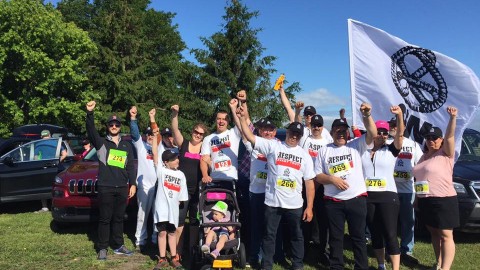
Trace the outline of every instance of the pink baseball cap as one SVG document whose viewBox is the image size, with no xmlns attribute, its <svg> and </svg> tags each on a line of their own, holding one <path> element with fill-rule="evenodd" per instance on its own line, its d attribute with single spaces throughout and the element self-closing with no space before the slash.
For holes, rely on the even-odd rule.
<svg viewBox="0 0 480 270">
<path fill-rule="evenodd" d="M 379 120 L 375 122 L 376 128 L 379 129 L 384 129 L 388 131 L 389 129 L 389 123 L 387 121 L 381 120 Z"/>
</svg>

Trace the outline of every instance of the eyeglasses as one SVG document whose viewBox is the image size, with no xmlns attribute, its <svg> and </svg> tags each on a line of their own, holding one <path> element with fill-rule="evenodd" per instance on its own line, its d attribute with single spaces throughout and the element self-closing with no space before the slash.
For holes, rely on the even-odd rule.
<svg viewBox="0 0 480 270">
<path fill-rule="evenodd" d="M 432 140 L 432 141 L 436 140 L 440 138 L 439 136 L 431 135 L 427 136 L 424 138 L 427 140 Z"/>
<path fill-rule="evenodd" d="M 204 136 L 204 133 L 200 132 L 196 131 L 198 130 L 193 130 L 193 134 L 196 134 L 200 136 Z"/>
<path fill-rule="evenodd" d="M 377 134 L 383 136 L 387 136 L 388 134 L 388 132 L 380 131 L 378 131 Z"/>
<path fill-rule="evenodd" d="M 115 127 L 121 127 L 121 124 L 117 123 L 111 123 L 108 125 L 110 128 Z"/>
</svg>

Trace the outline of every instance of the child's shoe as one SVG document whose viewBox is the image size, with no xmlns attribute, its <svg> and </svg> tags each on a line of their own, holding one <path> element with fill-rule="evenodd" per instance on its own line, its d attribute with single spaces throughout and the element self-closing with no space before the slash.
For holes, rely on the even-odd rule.
<svg viewBox="0 0 480 270">
<path fill-rule="evenodd" d="M 154 269 L 152 270 L 160 270 L 169 268 L 169 264 L 166 258 L 164 257 L 160 257 L 156 256 L 158 257 L 158 262 Z"/>
<path fill-rule="evenodd" d="M 203 246 L 202 244 L 201 251 L 206 254 L 210 253 L 210 249 L 208 245 L 204 244 Z"/>
<path fill-rule="evenodd" d="M 171 266 L 175 269 L 180 270 L 184 269 L 180 262 L 180 257 L 178 254 L 174 256 L 171 259 Z"/>
</svg>

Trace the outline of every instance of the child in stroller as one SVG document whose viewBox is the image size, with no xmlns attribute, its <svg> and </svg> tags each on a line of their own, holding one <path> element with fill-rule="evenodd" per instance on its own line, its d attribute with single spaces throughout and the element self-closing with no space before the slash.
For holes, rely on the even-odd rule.
<svg viewBox="0 0 480 270">
<path fill-rule="evenodd" d="M 193 261 L 192 269 L 201 269 L 232 268 L 234 263 L 240 268 L 245 268 L 246 264 L 246 256 L 245 247 L 240 238 L 241 234 L 241 225 L 238 220 L 240 211 L 238 205 L 235 195 L 235 185 L 234 181 L 221 181 L 216 180 L 206 185 L 199 183 L 199 222 L 200 220 L 198 244 L 193 249 Z"/>
<path fill-rule="evenodd" d="M 220 252 L 223 248 L 228 240 L 234 240 L 235 236 L 234 226 L 218 226 L 216 227 L 210 227 L 206 229 L 206 237 L 205 244 L 201 248 L 202 251 L 215 259 L 220 255 Z M 222 201 L 218 201 L 212 208 L 211 214 L 213 221 L 219 223 L 224 222 L 228 222 L 231 220 L 226 217 L 228 210 L 228 205 Z M 212 242 L 217 242 L 215 250 L 210 253 L 210 246 Z"/>
</svg>

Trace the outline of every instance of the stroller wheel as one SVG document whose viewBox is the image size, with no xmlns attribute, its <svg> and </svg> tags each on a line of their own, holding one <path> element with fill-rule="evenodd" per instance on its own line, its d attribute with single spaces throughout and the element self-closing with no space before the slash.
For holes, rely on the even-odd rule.
<svg viewBox="0 0 480 270">
<path fill-rule="evenodd" d="M 239 268 L 244 269 L 246 268 L 246 252 L 244 243 L 241 243 L 239 249 L 238 253 L 239 257 Z"/>
</svg>

